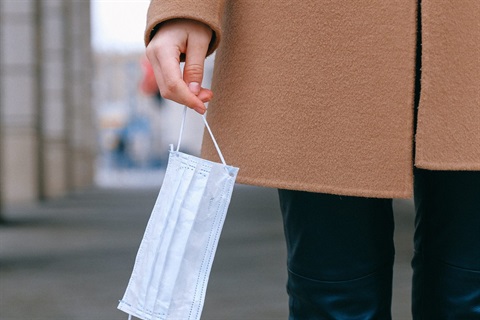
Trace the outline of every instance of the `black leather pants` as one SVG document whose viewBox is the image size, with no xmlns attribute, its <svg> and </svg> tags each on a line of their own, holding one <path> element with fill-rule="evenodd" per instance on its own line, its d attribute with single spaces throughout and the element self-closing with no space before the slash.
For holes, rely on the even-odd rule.
<svg viewBox="0 0 480 320">
<path fill-rule="evenodd" d="M 414 241 L 415 253 L 412 263 L 413 271 L 412 311 L 414 320 L 445 319 L 480 319 L 480 172 L 441 172 L 421 170 L 415 170 L 415 189 L 416 225 Z"/>
<path fill-rule="evenodd" d="M 286 190 L 279 190 L 280 201 L 284 222 L 288 256 L 288 278 L 287 289 L 289 294 L 290 320 L 319 319 L 391 319 L 392 268 L 394 257 L 392 200 L 341 196 Z M 415 190 L 417 212 L 415 240 L 416 253 L 412 264 L 414 268 L 413 301 L 414 319 L 480 319 L 480 172 L 430 172 L 417 169 Z"/>
</svg>

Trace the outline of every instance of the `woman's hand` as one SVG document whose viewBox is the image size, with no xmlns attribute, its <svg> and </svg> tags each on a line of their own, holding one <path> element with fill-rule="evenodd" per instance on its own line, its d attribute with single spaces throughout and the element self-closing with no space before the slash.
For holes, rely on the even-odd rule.
<svg viewBox="0 0 480 320">
<path fill-rule="evenodd" d="M 206 110 L 205 103 L 211 100 L 213 96 L 212 91 L 201 86 L 204 70 L 204 63 L 212 35 L 212 31 L 210 27 L 200 22 L 187 19 L 175 19 L 164 22 L 158 30 L 148 45 L 146 51 L 147 56 L 153 68 L 156 80 L 162 97 L 190 107 L 199 113 L 204 114 Z M 185 63 L 183 76 L 180 67 L 180 54 L 185 54 Z"/>
</svg>

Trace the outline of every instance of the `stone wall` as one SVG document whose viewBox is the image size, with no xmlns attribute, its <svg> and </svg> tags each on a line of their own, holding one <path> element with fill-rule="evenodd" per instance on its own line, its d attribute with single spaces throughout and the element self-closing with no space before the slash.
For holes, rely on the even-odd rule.
<svg viewBox="0 0 480 320">
<path fill-rule="evenodd" d="M 0 196 L 3 205 L 36 201 L 65 194 L 73 189 L 90 185 L 93 180 L 95 141 L 95 134 L 91 103 L 92 89 L 92 57 L 90 41 L 90 2 L 70 0 L 1 0 L 0 5 Z"/>
</svg>

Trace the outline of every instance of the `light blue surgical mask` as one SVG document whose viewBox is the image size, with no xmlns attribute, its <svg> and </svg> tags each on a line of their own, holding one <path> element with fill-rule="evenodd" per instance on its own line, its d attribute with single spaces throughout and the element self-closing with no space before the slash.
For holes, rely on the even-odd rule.
<svg viewBox="0 0 480 320">
<path fill-rule="evenodd" d="M 133 316 L 145 320 L 167 320 L 171 319 L 194 320 L 199 319 L 203 308 L 209 276 L 219 238 L 226 215 L 238 169 L 227 165 L 204 115 L 202 118 L 218 152 L 222 163 L 216 163 L 179 152 L 185 119 L 185 108 L 179 140 L 175 151 L 171 145 L 168 164 L 164 180 L 138 251 L 133 271 L 124 296 L 118 305 L 119 309 L 129 314 L 129 320 Z"/>
</svg>

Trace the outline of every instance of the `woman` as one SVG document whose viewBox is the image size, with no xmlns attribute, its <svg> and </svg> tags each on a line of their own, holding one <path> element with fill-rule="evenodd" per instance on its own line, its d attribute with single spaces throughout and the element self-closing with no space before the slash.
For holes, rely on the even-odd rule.
<svg viewBox="0 0 480 320">
<path fill-rule="evenodd" d="M 164 97 L 186 105 L 203 115 L 210 100 L 208 116 L 227 161 L 241 169 L 237 182 L 278 188 L 288 248 L 290 319 L 390 319 L 392 269 L 394 256 L 392 198 L 406 198 L 415 195 L 416 223 L 412 313 L 415 319 L 480 319 L 480 63 L 479 1 L 467 0 L 457 3 L 431 0 L 415 1 L 351 1 L 153 0 L 149 9 L 145 38 L 148 56 L 153 66 L 158 85 Z M 212 91 L 201 86 L 204 58 L 217 49 Z M 208 139 L 204 139 L 203 156 L 215 160 L 217 154 Z M 183 75 L 178 65 L 182 58 L 186 61 Z"/>
</svg>

